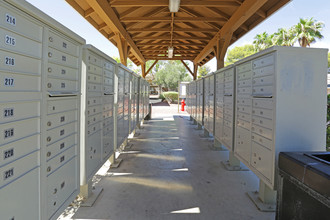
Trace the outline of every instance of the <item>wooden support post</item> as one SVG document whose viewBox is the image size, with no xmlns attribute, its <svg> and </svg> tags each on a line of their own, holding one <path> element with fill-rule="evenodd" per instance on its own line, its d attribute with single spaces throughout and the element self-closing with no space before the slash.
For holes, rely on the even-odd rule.
<svg viewBox="0 0 330 220">
<path fill-rule="evenodd" d="M 194 63 L 194 71 L 193 80 L 196 80 L 197 79 L 198 65 L 197 63 Z"/>
<path fill-rule="evenodd" d="M 127 59 L 130 47 L 129 46 L 125 38 L 122 37 L 121 34 L 117 33 L 116 36 L 117 47 L 119 52 L 120 58 L 121 63 L 126 66 L 127 66 Z"/>
<path fill-rule="evenodd" d="M 145 63 L 141 63 L 142 77 L 145 78 L 146 76 L 146 72 Z"/>
<path fill-rule="evenodd" d="M 222 37 L 217 41 L 216 52 L 217 65 L 217 69 L 220 69 L 224 67 L 224 59 L 228 48 L 231 40 L 232 38 L 232 34 L 233 33 L 229 32 L 227 34 Z"/>
</svg>

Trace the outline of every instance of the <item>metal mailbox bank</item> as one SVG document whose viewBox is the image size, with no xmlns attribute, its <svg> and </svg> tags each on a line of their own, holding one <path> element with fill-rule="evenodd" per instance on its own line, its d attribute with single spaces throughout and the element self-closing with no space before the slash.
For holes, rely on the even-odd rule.
<svg viewBox="0 0 330 220">
<path fill-rule="evenodd" d="M 81 47 L 85 42 L 84 40 L 54 20 L 26 2 L 14 0 L 0 3 L 0 33 L 3 40 L 0 44 L 0 69 L 1 73 L 0 98 L 0 129 L 2 133 L 0 141 L 0 172 L 3 177 L 0 181 L 0 198 L 7 200 L 0 207 L 1 219 L 56 219 L 76 196 L 79 192 L 79 120 L 81 56 Z"/>
<path fill-rule="evenodd" d="M 82 123 L 80 128 L 81 134 L 81 143 L 80 147 L 81 151 L 80 171 L 81 175 L 80 177 L 81 193 L 84 197 L 89 197 L 91 193 L 91 185 L 89 182 L 95 174 L 105 162 L 114 152 L 114 121 L 113 117 L 114 95 L 114 76 L 117 62 L 96 48 L 91 45 L 85 45 L 83 49 L 83 65 L 81 89 L 82 90 L 81 113 L 81 119 Z"/>
</svg>

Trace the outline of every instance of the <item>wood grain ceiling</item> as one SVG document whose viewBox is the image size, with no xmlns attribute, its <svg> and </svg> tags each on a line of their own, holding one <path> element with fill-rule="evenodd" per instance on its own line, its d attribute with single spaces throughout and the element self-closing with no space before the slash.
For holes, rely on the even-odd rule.
<svg viewBox="0 0 330 220">
<path fill-rule="evenodd" d="M 219 59 L 223 59 L 228 46 L 233 43 L 258 24 L 275 12 L 291 0 L 181 0 L 179 11 L 175 13 L 171 13 L 168 8 L 169 0 L 65 0 L 120 50 L 121 56 L 126 54 L 136 65 L 140 65 L 149 60 L 191 60 L 196 65 L 203 65 L 216 56 Z M 173 58 L 167 58 L 167 51 L 169 46 L 174 46 L 174 54 Z"/>
</svg>

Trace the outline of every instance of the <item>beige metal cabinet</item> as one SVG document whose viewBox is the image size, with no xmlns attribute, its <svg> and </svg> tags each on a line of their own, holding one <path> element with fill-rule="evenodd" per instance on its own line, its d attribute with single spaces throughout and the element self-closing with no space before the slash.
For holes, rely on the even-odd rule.
<svg viewBox="0 0 330 220">
<path fill-rule="evenodd" d="M 41 37 L 42 27 L 37 21 L 23 14 L 18 10 L 2 1 L 0 4 L 0 65 L 0 90 L 1 94 L 0 99 L 0 172 L 1 176 L 0 183 L 0 200 L 4 201 L 0 205 L 1 218 L 8 219 L 40 219 L 40 158 L 39 160 L 41 125 L 41 54 L 42 50 Z M 32 30 L 24 30 L 24 25 L 30 25 Z M 19 197 L 24 194 L 24 198 Z M 34 51 L 33 55 L 30 51 Z"/>
<path fill-rule="evenodd" d="M 108 158 L 113 154 L 113 135 L 108 128 L 114 126 L 112 121 L 107 119 L 113 118 L 114 92 L 114 74 L 116 63 L 114 60 L 96 48 L 91 45 L 85 45 L 83 49 L 83 66 L 81 86 L 82 91 L 81 114 L 81 121 L 83 122 L 80 128 L 81 135 L 80 158 L 80 165 L 81 169 L 80 174 L 80 181 L 81 189 L 84 189 L 89 184 L 91 179 Z M 90 196 L 92 192 L 82 192 L 87 194 L 86 197 Z M 109 124 L 105 124 L 105 121 L 110 122 Z"/>
<path fill-rule="evenodd" d="M 236 65 L 237 94 L 236 103 L 236 133 L 234 153 L 243 162 L 266 184 L 272 189 L 276 189 L 277 160 L 279 152 L 284 151 L 320 151 L 325 150 L 325 141 L 326 93 L 326 77 L 327 73 L 326 58 L 327 51 L 322 49 L 279 47 L 273 47 L 239 61 Z"/>
<path fill-rule="evenodd" d="M 1 95 L 0 100 L 0 130 L 4 133 L 3 138 L 0 142 L 0 152 L 5 156 L 0 161 L 0 170 L 8 177 L 4 180 L 6 185 L 0 188 L 1 199 L 6 197 L 9 202 L 1 203 L 1 215 L 6 219 L 56 219 L 76 196 L 78 191 L 79 168 L 78 164 L 79 142 L 78 130 L 79 124 L 79 85 L 81 66 L 81 45 L 85 43 L 83 39 L 25 1 L 12 0 L 0 2 L 0 80 L 5 84 L 0 86 Z M 64 193 L 54 192 L 54 188 L 50 187 L 54 182 L 63 182 L 66 175 L 76 184 Z M 74 158 L 75 163 L 70 166 L 68 162 Z M 50 194 L 59 199 L 54 201 Z M 18 195 L 25 194 L 24 198 Z"/>
<path fill-rule="evenodd" d="M 0 195 L 1 201 L 5 200 L 6 201 L 1 203 L 0 210 L 2 220 L 3 219 L 40 219 L 40 180 L 39 182 L 40 174 L 40 168 L 36 168 L 29 172 L 18 179 L 5 186 L 0 187 Z M 25 195 L 19 197 L 15 195 Z"/>
<path fill-rule="evenodd" d="M 233 146 L 234 138 L 234 111 L 235 89 L 235 72 L 233 66 L 229 66 L 219 70 L 214 73 L 216 78 L 215 87 L 215 97 L 216 95 L 215 102 L 215 137 L 220 143 L 231 151 L 233 150 L 234 144 Z"/>
</svg>

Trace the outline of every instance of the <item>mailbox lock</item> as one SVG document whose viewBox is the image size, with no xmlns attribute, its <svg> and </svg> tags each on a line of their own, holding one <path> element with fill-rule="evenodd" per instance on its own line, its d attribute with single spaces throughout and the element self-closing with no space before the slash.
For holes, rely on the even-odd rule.
<svg viewBox="0 0 330 220">
<path fill-rule="evenodd" d="M 51 141 L 51 137 L 47 137 L 47 142 L 50 142 Z"/>
<path fill-rule="evenodd" d="M 48 57 L 52 57 L 52 53 L 50 51 L 48 54 Z"/>
<path fill-rule="evenodd" d="M 49 67 L 48 70 L 48 72 L 52 72 L 52 68 Z"/>
<path fill-rule="evenodd" d="M 52 86 L 51 82 L 50 84 L 49 82 L 47 85 L 48 88 L 51 88 Z"/>
<path fill-rule="evenodd" d="M 47 126 L 51 126 L 53 124 L 50 122 L 51 121 L 47 122 Z"/>
<path fill-rule="evenodd" d="M 53 38 L 51 37 L 49 37 L 49 41 L 52 42 L 53 42 Z"/>
<path fill-rule="evenodd" d="M 55 188 L 53 194 L 56 194 L 57 192 L 57 188 Z"/>
<path fill-rule="evenodd" d="M 47 168 L 47 172 L 50 172 L 51 171 L 51 167 L 50 166 Z"/>
<path fill-rule="evenodd" d="M 47 152 L 47 157 L 50 157 L 51 156 L 51 152 Z"/>
</svg>

